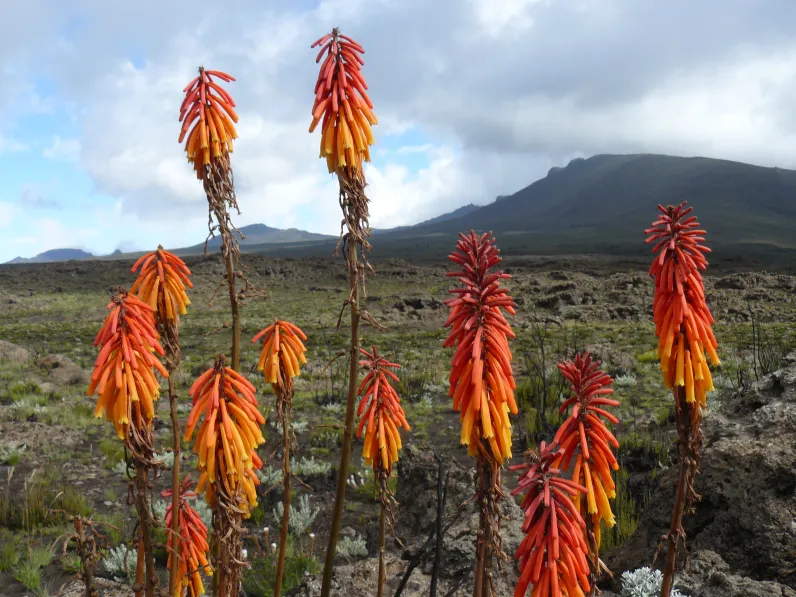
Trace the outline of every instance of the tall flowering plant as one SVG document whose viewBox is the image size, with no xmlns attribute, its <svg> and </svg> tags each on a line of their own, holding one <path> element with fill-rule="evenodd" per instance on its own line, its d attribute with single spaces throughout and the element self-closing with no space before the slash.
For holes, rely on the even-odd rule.
<svg viewBox="0 0 796 597">
<path fill-rule="evenodd" d="M 577 484 L 586 488 L 584 502 L 579 492 L 572 496 L 577 511 L 585 518 L 589 547 L 592 586 L 602 566 L 599 556 L 601 521 L 610 528 L 616 524 L 609 500 L 615 497 L 615 485 L 610 472 L 619 470 L 619 464 L 613 452 L 620 445 L 605 421 L 616 426 L 620 421 L 606 409 L 619 406 L 621 402 L 608 397 L 614 392 L 610 386 L 614 379 L 600 369 L 600 363 L 586 352 L 577 355 L 573 361 L 567 361 L 558 365 L 561 372 L 571 385 L 571 396 L 559 407 L 562 414 L 569 410 L 569 416 L 557 431 L 553 442 L 560 447 L 560 455 L 555 462 L 555 466 L 567 471 L 575 460 L 571 479 Z"/>
<path fill-rule="evenodd" d="M 705 230 L 701 229 L 696 217 L 691 215 L 692 209 L 683 202 L 677 206 L 658 206 L 660 215 L 645 232 L 647 244 L 655 243 L 653 250 L 656 255 L 648 273 L 654 278 L 655 290 L 653 309 L 656 335 L 659 339 L 658 354 L 665 385 L 673 390 L 678 438 L 680 471 L 671 527 L 667 536 L 667 553 L 661 596 L 669 597 L 671 592 L 679 538 L 684 536 L 682 517 L 686 502 L 692 502 L 696 497 L 692 484 L 698 468 L 701 446 L 701 421 L 707 393 L 714 390 L 708 359 L 714 366 L 721 364 L 716 351 L 718 344 L 712 330 L 714 320 L 706 301 L 704 282 L 701 273 L 708 267 L 705 254 L 711 251 L 704 244 Z"/>
<path fill-rule="evenodd" d="M 240 306 L 249 288 L 248 281 L 240 269 L 240 251 L 230 213 L 232 208 L 239 212 L 230 155 L 234 151 L 233 141 L 238 137 L 235 125 L 238 121 L 235 101 L 221 84 L 235 81 L 234 77 L 222 71 L 206 69 L 200 66 L 196 77 L 183 89 L 184 97 L 179 110 L 180 131 L 178 142 L 183 143 L 187 159 L 203 186 L 208 203 L 208 240 L 218 233 L 221 240 L 221 255 L 230 304 L 232 334 L 229 367 L 225 366 L 223 356 L 219 355 L 213 368 L 201 376 L 203 383 L 193 387 L 191 394 L 194 400 L 193 425 L 197 423 L 200 412 L 195 408 L 201 397 L 211 395 L 196 449 L 201 454 L 199 487 L 207 482 L 208 500 L 214 507 L 215 540 L 214 551 L 219 561 L 214 579 L 214 592 L 224 597 L 236 594 L 238 590 L 238 571 L 242 565 L 238 537 L 242 529 L 241 518 L 248 516 L 249 508 L 255 501 L 254 486 L 258 481 L 252 469 L 259 459 L 253 450 L 261 441 L 256 417 L 249 409 L 257 411 L 253 385 L 239 375 L 241 344 Z M 239 277 L 247 283 L 239 293 L 236 285 Z M 193 428 L 189 423 L 185 438 L 190 438 Z M 212 388 L 208 390 L 204 382 L 211 379 Z M 238 398 L 227 394 L 227 389 Z"/>
<path fill-rule="evenodd" d="M 150 508 L 147 499 L 149 469 L 158 463 L 154 458 L 153 422 L 155 411 L 154 404 L 160 394 L 160 384 L 155 373 L 167 378 L 169 373 L 156 355 L 165 355 L 156 326 L 155 309 L 121 288 L 107 306 L 108 314 L 94 341 L 94 346 L 100 346 L 87 394 L 99 394 L 94 415 L 99 418 L 103 415 L 114 424 L 118 438 L 122 440 L 137 474 L 134 482 L 140 532 L 136 578 L 138 586 L 145 586 L 147 597 L 154 596 L 155 573 L 151 539 Z"/>
<path fill-rule="evenodd" d="M 252 342 L 256 342 L 262 338 L 263 344 L 257 368 L 263 372 L 264 380 L 271 385 L 276 397 L 276 411 L 282 430 L 283 468 L 283 516 L 281 530 L 279 551 L 274 589 L 274 597 L 281 597 L 287 547 L 291 494 L 290 476 L 291 430 L 292 404 L 294 389 L 294 378 L 300 375 L 300 367 L 307 362 L 305 357 L 306 349 L 303 343 L 307 338 L 300 328 L 289 322 L 282 320 L 277 320 L 253 337 Z"/>
<path fill-rule="evenodd" d="M 530 451 L 526 462 L 509 468 L 519 472 L 519 481 L 512 494 L 523 494 L 521 505 L 524 515 L 522 530 L 526 534 L 514 555 L 519 561 L 521 573 L 514 593 L 514 597 L 525 597 L 532 584 L 531 597 L 583 597 L 591 588 L 589 577 L 588 548 L 585 538 L 586 523 L 572 496 L 579 497 L 587 492 L 586 487 L 564 477 L 562 470 L 554 464 L 562 459 L 561 449 L 542 442 L 538 451 Z"/>
<path fill-rule="evenodd" d="M 374 479 L 379 488 L 380 513 L 379 536 L 379 573 L 377 589 L 377 597 L 382 597 L 386 578 L 385 555 L 385 545 L 386 527 L 388 523 L 393 527 L 393 516 L 392 507 L 394 500 L 387 483 L 402 447 L 402 442 L 399 429 L 410 430 L 399 396 L 392 384 L 400 381 L 393 370 L 400 368 L 400 364 L 389 361 L 378 353 L 377 349 L 374 345 L 371 350 L 361 349 L 363 357 L 360 364 L 366 372 L 358 392 L 361 398 L 356 415 L 361 416 L 357 431 L 358 438 L 364 436 L 362 456 L 366 463 L 374 468 Z"/>
<path fill-rule="evenodd" d="M 449 395 L 453 400 L 453 408 L 460 413 L 461 429 L 461 443 L 468 446 L 468 454 L 475 457 L 479 481 L 478 496 L 481 512 L 478 534 L 474 596 L 491 595 L 491 558 L 493 551 L 502 554 L 498 500 L 502 494 L 499 468 L 511 457 L 512 440 L 509 413 L 518 414 L 514 391 L 516 386 L 511 365 L 512 356 L 507 339 L 516 337 L 502 311 L 515 314 L 515 303 L 500 281 L 511 277 L 506 273 L 492 270 L 502 261 L 493 236 L 489 233 L 480 234 L 470 231 L 469 235 L 461 234 L 455 250 L 448 258 L 460 268 L 447 274 L 461 284 L 450 291 L 456 297 L 445 301 L 450 311 L 444 326 L 452 329 L 442 347 L 455 347 L 449 379 Z"/>
<path fill-rule="evenodd" d="M 180 531 L 176 534 L 170 533 L 167 543 L 169 548 L 167 567 L 173 573 L 177 582 L 171 590 L 172 597 L 198 597 L 204 593 L 204 588 L 199 571 L 203 568 L 206 575 L 213 573 L 208 561 L 209 546 L 207 542 L 207 528 L 196 511 L 190 504 L 189 500 L 196 498 L 196 493 L 191 490 L 193 483 L 188 475 L 178 488 L 176 511 L 172 503 L 167 506 L 165 521 L 167 528 L 171 528 L 175 517 L 178 521 L 176 526 Z M 165 498 L 173 497 L 173 489 L 162 491 L 161 496 Z"/>
<path fill-rule="evenodd" d="M 177 397 L 172 373 L 177 369 L 181 357 L 178 335 L 179 317 L 187 313 L 187 308 L 190 302 L 186 289 L 193 287 L 190 277 L 191 271 L 180 258 L 159 246 L 157 250 L 143 255 L 134 264 L 130 270 L 134 273 L 140 269 L 138 277 L 130 290 L 155 311 L 157 327 L 164 344 L 166 367 L 170 374 L 167 381 L 173 439 L 172 448 L 174 457 L 172 471 L 172 509 L 178 508 L 180 481 L 181 432 L 177 410 Z M 169 590 L 173 593 L 178 589 L 177 569 L 170 566 Z M 170 530 L 173 536 L 179 536 L 180 517 L 172 517 Z M 172 547 L 173 553 L 178 554 L 181 545 L 178 541 Z"/>
<path fill-rule="evenodd" d="M 315 41 L 310 48 L 320 47 L 315 62 L 321 64 L 315 86 L 310 134 L 320 125 L 321 131 L 319 158 L 325 159 L 328 171 L 336 175 L 339 185 L 338 199 L 343 215 L 340 239 L 349 274 L 349 293 L 346 302 L 350 307 L 351 319 L 351 342 L 349 350 L 349 378 L 343 439 L 329 539 L 326 552 L 320 597 L 329 597 L 338 537 L 342 518 L 354 425 L 355 403 L 357 395 L 360 350 L 359 325 L 361 320 L 377 325 L 373 318 L 361 307 L 360 294 L 364 292 L 365 269 L 368 265 L 366 255 L 370 249 L 369 200 L 365 192 L 366 183 L 363 165 L 370 160 L 369 146 L 376 143 L 370 127 L 378 122 L 372 110 L 373 106 L 367 92 L 368 87 L 362 72 L 364 48 L 352 38 L 342 34 L 337 27 Z"/>
<path fill-rule="evenodd" d="M 197 427 L 194 451 L 198 456 L 199 477 L 196 492 L 205 492 L 206 500 L 213 509 L 215 533 L 220 542 L 221 561 L 215 563 L 218 570 L 218 591 L 221 596 L 237 595 L 239 570 L 244 564 L 241 555 L 240 534 L 242 530 L 240 519 L 248 517 L 257 504 L 256 486 L 260 483 L 255 473 L 263 465 L 255 449 L 265 442 L 260 427 L 265 421 L 259 410 L 254 387 L 247 379 L 230 367 L 226 366 L 224 356 L 218 355 L 213 366 L 198 377 L 189 390 L 194 403 L 186 424 L 185 442 L 192 438 Z"/>
</svg>

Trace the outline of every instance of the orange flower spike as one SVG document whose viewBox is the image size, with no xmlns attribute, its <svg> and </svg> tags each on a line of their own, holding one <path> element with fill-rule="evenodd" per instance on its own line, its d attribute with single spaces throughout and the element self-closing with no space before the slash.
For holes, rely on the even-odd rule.
<svg viewBox="0 0 796 597">
<path fill-rule="evenodd" d="M 411 431 L 399 398 L 391 382 L 399 382 L 398 376 L 391 370 L 400 368 L 399 364 L 390 362 L 378 354 L 374 345 L 371 353 L 360 347 L 360 351 L 366 358 L 358 363 L 367 371 L 357 393 L 361 398 L 356 415 L 361 417 L 356 436 L 361 438 L 364 430 L 365 436 L 362 456 L 367 464 L 390 473 L 393 466 L 398 460 L 402 444 L 399 428 Z"/>
<path fill-rule="evenodd" d="M 489 273 L 501 260 L 491 232 L 478 235 L 472 230 L 469 235 L 461 234 L 455 250 L 448 258 L 460 266 L 462 270 L 446 274 L 458 279 L 462 286 L 451 290 L 458 297 L 444 301 L 451 311 L 444 327 L 451 327 L 451 332 L 442 347 L 456 347 L 451 366 L 449 392 L 455 410 L 459 411 L 462 424 L 461 443 L 469 446 L 469 453 L 475 456 L 480 440 L 486 440 L 499 464 L 511 457 L 511 427 L 508 415 L 518 413 L 514 393 L 516 386 L 511 366 L 512 357 L 507 339 L 516 337 L 501 310 L 514 314 L 515 304 L 505 288 L 501 287 L 500 280 L 511 278 L 501 271 Z"/>
<path fill-rule="evenodd" d="M 225 366 L 223 357 L 217 357 L 214 367 L 199 376 L 188 391 L 194 403 L 186 424 L 184 439 L 190 441 L 198 424 L 199 427 L 193 450 L 198 456 L 199 479 L 197 483 L 197 492 L 205 491 L 207 503 L 214 507 L 218 483 L 222 484 L 225 492 L 234 493 L 233 489 L 241 485 L 247 501 L 238 505 L 247 519 L 251 511 L 257 505 L 255 485 L 259 483 L 252 470 L 261 468 L 262 462 L 255 450 L 265 442 L 260 426 L 266 421 L 258 409 L 254 386 L 242 375 Z"/>
<path fill-rule="evenodd" d="M 134 273 L 140 268 L 140 272 L 130 291 L 152 308 L 156 310 L 161 321 L 178 321 L 179 316 L 187 314 L 187 306 L 191 304 L 185 288 L 192 288 L 193 284 L 190 279 L 191 271 L 180 258 L 159 246 L 157 250 L 142 256 L 136 261 L 130 271 Z"/>
<path fill-rule="evenodd" d="M 105 415 L 106 420 L 113 422 L 119 439 L 125 439 L 130 422 L 140 420 L 147 426 L 154 417 L 154 403 L 160 395 L 160 385 L 155 375 L 155 370 L 164 377 L 168 377 L 168 372 L 157 357 L 152 353 L 164 354 L 156 327 L 153 309 L 126 291 L 120 291 L 107 306 L 109 313 L 93 343 L 101 348 L 96 360 L 87 392 L 88 396 L 99 395 L 95 409 L 95 417 L 99 418 Z"/>
<path fill-rule="evenodd" d="M 554 450 L 543 441 L 538 452 L 528 452 L 529 462 L 508 467 L 514 471 L 520 471 L 518 483 L 511 495 L 524 493 L 521 505 L 524 515 L 522 529 L 525 535 L 514 556 L 520 563 L 520 575 L 513 597 L 524 597 L 532 584 L 532 597 L 560 597 L 564 595 L 581 597 L 589 592 L 588 548 L 585 538 L 585 522 L 572 500 L 571 495 L 579 495 L 586 492 L 586 487 L 564 478 L 561 469 L 554 464 L 561 459 L 560 449 Z"/>
<path fill-rule="evenodd" d="M 312 44 L 311 48 L 322 46 L 316 58 L 316 64 L 323 59 L 314 91 L 315 99 L 312 109 L 312 121 L 308 131 L 312 133 L 321 123 L 320 158 L 326 158 L 329 172 L 333 173 L 339 168 L 348 168 L 352 170 L 361 170 L 363 161 L 370 162 L 369 146 L 376 144 L 370 127 L 379 123 L 372 110 L 373 105 L 366 91 L 368 87 L 361 71 L 364 61 L 361 56 L 365 51 L 362 46 L 349 37 L 342 35 L 336 27 L 331 33 L 324 36 Z"/>
<path fill-rule="evenodd" d="M 572 394 L 559 408 L 562 415 L 571 407 L 570 415 L 557 431 L 553 443 L 561 448 L 560 455 L 553 465 L 567 471 L 575 458 L 572 481 L 586 487 L 586 512 L 582 511 L 580 500 L 575 500 L 578 511 L 591 515 L 597 544 L 599 545 L 600 520 L 604 520 L 608 527 L 614 526 L 615 518 L 607 499 L 615 497 L 615 485 L 611 475 L 612 470 L 618 470 L 619 466 L 611 448 L 618 448 L 618 442 L 601 417 L 616 426 L 620 421 L 605 408 L 619 406 L 620 402 L 609 397 L 614 391 L 609 387 L 614 380 L 600 369 L 600 364 L 587 352 L 576 355 L 575 359 L 558 365 L 563 376 L 570 382 Z"/>
<path fill-rule="evenodd" d="M 252 344 L 263 338 L 263 345 L 258 363 L 258 370 L 262 371 L 266 382 L 273 385 L 277 385 L 300 375 L 300 366 L 306 364 L 306 348 L 303 343 L 307 338 L 300 328 L 289 322 L 277 319 L 274 324 L 270 325 L 253 337 Z"/>
<path fill-rule="evenodd" d="M 167 567 L 171 570 L 173 566 L 177 566 L 177 584 L 174 597 L 185 595 L 189 597 L 197 597 L 203 593 L 204 589 L 199 572 L 202 567 L 208 577 L 213 573 L 208 561 L 209 547 L 207 539 L 207 527 L 187 500 L 196 498 L 196 492 L 189 490 L 193 484 L 188 475 L 181 484 L 179 492 L 179 539 L 169 534 L 168 545 L 171 546 L 174 541 L 179 540 L 179 558 L 174 558 L 171 549 L 168 556 Z M 173 512 L 172 504 L 170 500 L 166 510 L 165 521 L 166 528 L 170 528 Z M 161 492 L 161 497 L 168 498 L 172 497 L 172 489 Z"/>
<path fill-rule="evenodd" d="M 185 148 L 189 162 L 193 163 L 198 179 L 202 179 L 202 169 L 214 159 L 226 154 L 233 152 L 233 140 L 238 138 L 234 123 L 238 123 L 238 115 L 234 109 L 236 105 L 231 95 L 221 87 L 218 81 L 231 82 L 236 80 L 225 72 L 208 70 L 199 66 L 199 74 L 184 89 L 185 97 L 180 108 L 179 121 L 183 123 L 180 132 L 178 142 L 185 142 Z"/>
<path fill-rule="evenodd" d="M 662 215 L 645 231 L 647 244 L 655 242 L 653 252 L 657 254 L 648 273 L 655 279 L 655 295 L 653 304 L 654 320 L 659 341 L 658 353 L 666 387 L 671 388 L 677 386 L 684 387 L 687 401 L 696 403 L 703 409 L 706 405 L 706 392 L 714 390 L 705 352 L 714 366 L 721 364 L 716 351 L 718 344 L 712 330 L 714 320 L 705 300 L 704 284 L 700 270 L 704 271 L 708 265 L 704 254 L 711 251 L 703 244 L 705 231 L 700 229 L 695 215 L 688 217 L 692 210 L 683 202 L 677 206 L 657 206 Z"/>
</svg>

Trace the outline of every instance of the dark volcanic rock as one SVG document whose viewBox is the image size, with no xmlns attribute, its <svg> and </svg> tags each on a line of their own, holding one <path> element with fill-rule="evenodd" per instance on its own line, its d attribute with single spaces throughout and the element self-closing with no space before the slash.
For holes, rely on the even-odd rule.
<svg viewBox="0 0 796 597">
<path fill-rule="evenodd" d="M 703 453 L 696 481 L 696 491 L 703 497 L 695 506 L 695 512 L 684 519 L 689 552 L 711 551 L 718 555 L 735 574 L 762 581 L 774 581 L 796 589 L 796 414 L 796 363 L 769 376 L 745 393 L 724 396 L 720 410 L 708 414 L 703 423 Z M 659 475 L 652 492 L 652 500 L 643 514 L 638 529 L 624 545 L 605 555 L 604 560 L 615 573 L 650 563 L 661 536 L 667 531 L 673 506 L 678 471 L 676 464 Z M 792 595 L 780 588 L 781 593 L 744 593 L 739 589 L 738 595 Z M 708 596 L 737 594 L 716 591 L 697 594 Z"/>
<path fill-rule="evenodd" d="M 677 581 L 677 586 L 682 593 L 691 597 L 796 597 L 796 590 L 778 583 L 769 581 L 759 581 L 733 573 L 733 569 L 715 552 L 706 550 L 691 555 L 687 572 L 678 576 Z"/>
<path fill-rule="evenodd" d="M 435 522 L 438 465 L 434 455 L 408 443 L 398 464 L 398 533 L 407 548 L 400 551 L 388 540 L 386 595 L 392 595 L 407 566 L 406 559 L 420 550 Z M 470 498 L 475 488 L 473 470 L 451 464 L 444 524 L 453 522 L 443 540 L 442 562 L 438 595 L 445 595 L 454 590 L 451 596 L 464 597 L 472 593 L 472 575 L 475 559 L 475 542 L 479 516 L 472 503 L 465 507 L 461 505 Z M 503 548 L 510 561 L 504 562 L 502 572 L 494 571 L 496 595 L 512 595 L 518 578 L 517 568 L 513 560 L 513 554 L 523 537 L 521 529 L 522 511 L 511 498 L 500 503 L 505 519 L 502 523 Z M 336 567 L 331 594 L 349 597 L 373 597 L 378 575 L 378 558 L 373 557 Z M 434 550 L 432 546 L 423 564 L 414 570 L 403 593 L 404 597 L 428 596 Z M 315 597 L 320 594 L 320 577 L 308 577 L 302 585 L 287 594 L 302 597 Z"/>
</svg>

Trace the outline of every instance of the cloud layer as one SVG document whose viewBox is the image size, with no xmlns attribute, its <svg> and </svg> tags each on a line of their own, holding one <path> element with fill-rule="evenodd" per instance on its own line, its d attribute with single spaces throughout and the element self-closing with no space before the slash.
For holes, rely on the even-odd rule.
<svg viewBox="0 0 796 597">
<path fill-rule="evenodd" d="M 367 48 L 365 74 L 380 123 L 375 132 L 379 150 L 367 172 L 375 228 L 410 224 L 472 202 L 485 203 L 533 182 L 552 166 L 597 153 L 655 152 L 728 158 L 767 166 L 796 167 L 796 119 L 791 102 L 796 93 L 796 41 L 792 36 L 796 5 L 790 0 L 728 0 L 719 6 L 682 0 L 508 0 L 498 3 L 487 0 L 337 0 L 285 2 L 240 1 L 226 6 L 209 0 L 109 3 L 102 0 L 30 0 L 20 5 L 16 21 L 0 23 L 0 88 L 11 90 L 0 99 L 0 121 L 11 122 L 32 113 L 61 109 L 74 126 L 74 137 L 53 134 L 40 151 L 45 158 L 76 164 L 90 176 L 95 191 L 115 199 L 97 215 L 116 226 L 159 231 L 178 244 L 205 225 L 204 197 L 176 139 L 179 128 L 176 118 L 182 90 L 200 64 L 232 73 L 239 80 L 227 86 L 239 105 L 241 137 L 233 157 L 243 224 L 257 222 L 335 234 L 339 224 L 335 185 L 318 156 L 318 134 L 307 134 L 316 68 L 310 42 L 337 25 Z M 0 125 L 0 154 L 25 149 L 24 130 Z M 55 90 L 44 98 L 37 84 L 45 78 Z M 163 222 L 180 221 L 179 231 Z M 28 203 L 42 196 L 29 192 Z"/>
</svg>

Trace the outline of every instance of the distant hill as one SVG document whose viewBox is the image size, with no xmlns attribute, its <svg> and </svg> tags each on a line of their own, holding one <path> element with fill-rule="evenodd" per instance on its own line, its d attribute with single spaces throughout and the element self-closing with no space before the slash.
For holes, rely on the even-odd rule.
<svg viewBox="0 0 796 597">
<path fill-rule="evenodd" d="M 482 207 L 474 204 L 467 204 L 452 211 L 411 226 L 402 226 L 390 229 L 372 229 L 373 234 L 381 234 L 387 232 L 394 232 L 422 226 L 434 224 L 458 218 L 463 217 L 481 208 Z"/>
<path fill-rule="evenodd" d="M 329 235 L 318 234 L 292 228 L 288 229 L 272 228 L 261 223 L 240 227 L 240 231 L 245 237 L 240 243 L 242 247 L 254 244 L 258 245 L 276 243 L 284 243 L 318 241 L 337 238 Z M 104 258 L 122 259 L 138 253 L 123 253 L 119 248 L 109 255 L 97 256 L 77 249 L 53 249 L 29 259 L 18 257 L 7 263 L 27 263 L 65 261 L 72 259 Z M 173 250 L 178 254 L 183 255 L 201 253 L 204 247 L 204 242 L 195 246 Z M 208 241 L 208 249 L 217 250 L 220 246 L 220 238 L 216 237 Z"/>
<path fill-rule="evenodd" d="M 651 248 L 643 244 L 643 231 L 656 217 L 658 204 L 677 204 L 687 199 L 707 232 L 707 242 L 716 258 L 750 260 L 764 267 L 768 261 L 796 259 L 796 171 L 761 167 L 733 161 L 696 157 L 679 157 L 650 154 L 604 155 L 575 159 L 564 167 L 555 167 L 543 178 L 513 194 L 498 197 L 494 202 L 484 206 L 468 205 L 416 225 L 376 231 L 371 256 L 438 259 L 452 251 L 458 231 L 474 230 L 495 232 L 502 253 L 520 255 L 603 254 L 633 257 L 648 256 Z M 338 238 L 294 229 L 282 230 L 257 224 L 241 228 L 246 238 L 240 243 L 243 251 L 295 257 L 330 256 Z M 180 255 L 201 254 L 204 244 L 173 250 Z M 38 260 L 59 260 L 52 250 L 33 259 Z M 215 250 L 221 241 L 212 238 L 208 247 Z M 92 255 L 80 252 L 71 258 L 86 258 Z"/>
<path fill-rule="evenodd" d="M 404 243 L 433 252 L 437 245 L 450 247 L 456 232 L 471 228 L 494 231 L 503 250 L 516 254 L 637 253 L 650 251 L 643 243 L 643 231 L 656 218 L 657 204 L 677 204 L 686 199 L 707 231 L 707 242 L 714 250 L 725 254 L 753 252 L 762 254 L 796 250 L 796 171 L 755 166 L 743 163 L 699 157 L 688 158 L 649 154 L 631 155 L 602 155 L 572 161 L 565 168 L 552 168 L 547 176 L 521 190 L 462 216 L 385 233 L 378 242 L 387 252 Z"/>
<path fill-rule="evenodd" d="M 272 243 L 301 242 L 323 240 L 337 238 L 330 235 L 319 234 L 305 231 L 294 228 L 284 229 L 273 228 L 263 224 L 251 224 L 253 225 L 244 226 L 238 229 L 245 238 L 239 241 L 241 245 Z M 215 237 L 208 242 L 208 248 L 219 248 L 221 244 L 220 237 Z"/>
<path fill-rule="evenodd" d="M 287 243 L 300 243 L 324 241 L 337 238 L 335 236 L 313 233 L 294 228 L 284 229 L 273 228 L 263 224 L 253 224 L 238 228 L 245 238 L 238 237 L 241 248 L 245 251 L 248 246 L 255 245 L 267 245 Z M 172 250 L 178 255 L 186 255 L 202 253 L 205 246 L 203 241 L 202 243 L 185 248 Z M 217 236 L 208 241 L 207 246 L 208 250 L 218 250 L 221 245 L 221 238 Z"/>
<path fill-rule="evenodd" d="M 67 249 L 52 249 L 39 254 L 31 258 L 17 257 L 6 263 L 12 264 L 17 263 L 40 263 L 65 261 L 90 258 L 94 257 L 93 254 L 79 249 Z"/>
</svg>

